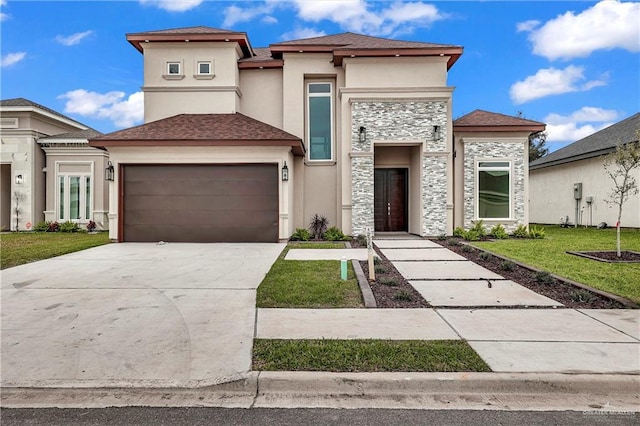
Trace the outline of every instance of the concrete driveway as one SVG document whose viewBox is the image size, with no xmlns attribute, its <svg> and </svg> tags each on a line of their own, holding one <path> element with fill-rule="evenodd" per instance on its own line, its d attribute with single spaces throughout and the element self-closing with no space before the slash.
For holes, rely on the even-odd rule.
<svg viewBox="0 0 640 426">
<path fill-rule="evenodd" d="M 108 387 L 117 386 L 186 387 L 210 385 L 245 377 L 251 369 L 251 351 L 255 327 L 255 296 L 257 287 L 283 248 L 284 244 L 250 244 L 122 243 L 107 245 L 2 271 L 1 300 L 2 335 L 1 386 L 6 387 Z"/>
</svg>

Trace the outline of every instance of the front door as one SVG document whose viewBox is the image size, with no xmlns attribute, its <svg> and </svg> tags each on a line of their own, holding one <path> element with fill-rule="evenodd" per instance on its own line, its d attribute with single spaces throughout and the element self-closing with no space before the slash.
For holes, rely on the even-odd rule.
<svg viewBox="0 0 640 426">
<path fill-rule="evenodd" d="M 408 230 L 407 185 L 407 169 L 375 169 L 374 192 L 374 209 L 375 231 L 384 232 L 405 232 Z"/>
</svg>

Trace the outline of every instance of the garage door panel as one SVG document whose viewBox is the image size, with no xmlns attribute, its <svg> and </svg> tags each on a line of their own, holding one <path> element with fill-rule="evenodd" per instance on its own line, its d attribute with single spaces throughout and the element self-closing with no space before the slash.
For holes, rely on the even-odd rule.
<svg viewBox="0 0 640 426">
<path fill-rule="evenodd" d="M 128 241 L 220 242 L 247 241 L 273 242 L 278 240 L 278 177 L 278 169 L 276 164 L 244 164 L 240 165 L 133 165 L 124 167 L 123 228 L 123 240 Z"/>
</svg>

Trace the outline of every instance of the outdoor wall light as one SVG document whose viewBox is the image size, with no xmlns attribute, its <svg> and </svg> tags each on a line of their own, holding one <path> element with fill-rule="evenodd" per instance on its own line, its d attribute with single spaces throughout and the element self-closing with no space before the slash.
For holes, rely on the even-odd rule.
<svg viewBox="0 0 640 426">
<path fill-rule="evenodd" d="M 364 126 L 360 126 L 359 129 L 359 142 L 361 142 L 361 143 L 366 141 L 366 129 Z"/>
<path fill-rule="evenodd" d="M 23 175 L 20 174 L 15 176 L 15 183 L 19 185 L 23 184 Z"/>
<path fill-rule="evenodd" d="M 114 167 L 111 161 L 108 161 L 107 166 L 105 169 L 105 180 L 108 181 L 114 181 Z"/>
<path fill-rule="evenodd" d="M 289 177 L 289 170 L 285 160 L 283 167 L 282 168 L 282 181 L 288 181 Z"/>
<path fill-rule="evenodd" d="M 439 140 L 441 136 L 441 126 L 437 125 L 435 125 L 434 124 L 433 129 L 434 140 Z"/>
</svg>

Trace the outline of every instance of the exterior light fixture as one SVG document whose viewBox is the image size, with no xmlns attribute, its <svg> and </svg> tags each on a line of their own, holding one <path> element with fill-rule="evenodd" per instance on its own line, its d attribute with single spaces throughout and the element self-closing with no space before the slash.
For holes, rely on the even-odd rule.
<svg viewBox="0 0 640 426">
<path fill-rule="evenodd" d="M 105 169 L 105 180 L 108 181 L 114 181 L 114 169 L 113 165 L 111 161 L 108 161 L 107 166 Z"/>
<path fill-rule="evenodd" d="M 289 177 L 289 170 L 285 160 L 283 167 L 282 168 L 282 181 L 288 181 Z"/>
<path fill-rule="evenodd" d="M 441 126 L 437 125 L 434 125 L 433 128 L 433 136 L 434 140 L 439 140 L 441 137 Z"/>
<path fill-rule="evenodd" d="M 360 126 L 359 129 L 359 141 L 362 143 L 366 141 L 366 129 L 364 126 Z"/>
<path fill-rule="evenodd" d="M 15 183 L 19 185 L 23 184 L 23 175 L 20 174 L 15 176 Z"/>
</svg>

